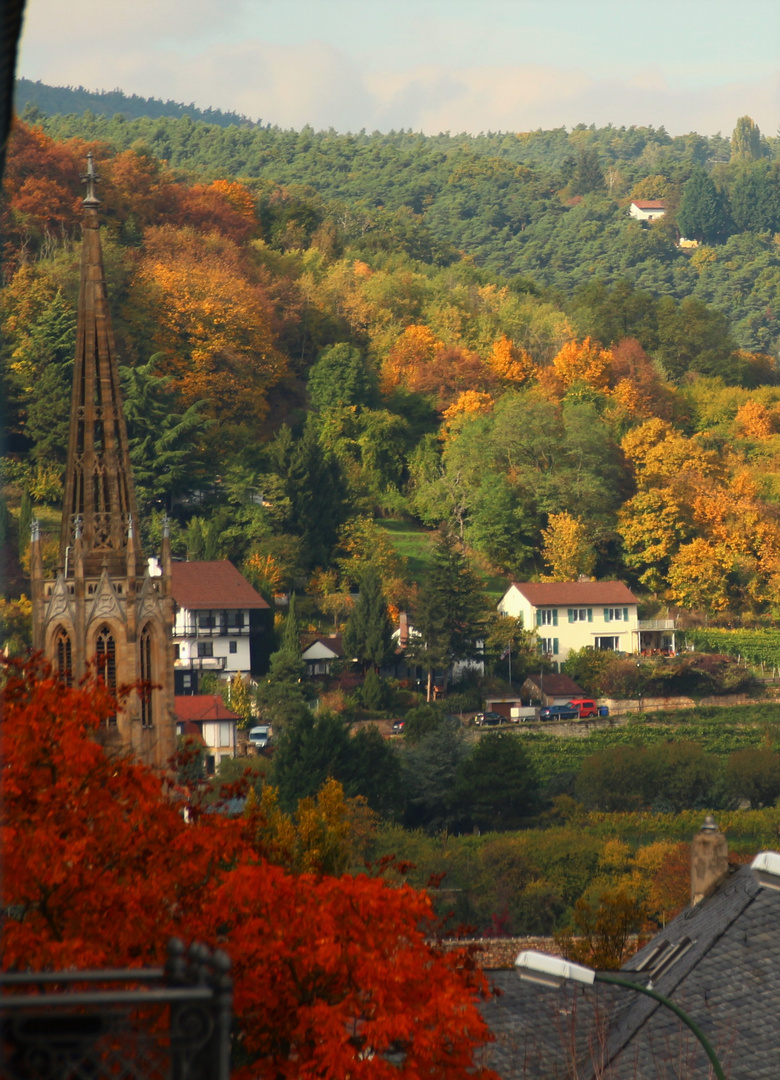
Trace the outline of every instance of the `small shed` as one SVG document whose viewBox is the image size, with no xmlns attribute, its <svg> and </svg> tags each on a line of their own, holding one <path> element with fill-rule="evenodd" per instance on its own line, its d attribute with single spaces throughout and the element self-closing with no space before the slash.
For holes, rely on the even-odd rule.
<svg viewBox="0 0 780 1080">
<path fill-rule="evenodd" d="M 528 676 L 521 688 L 521 693 L 524 698 L 536 701 L 541 701 L 544 706 L 563 705 L 575 698 L 586 697 L 585 693 L 579 685 L 568 675 L 561 673 L 541 673 Z"/>
</svg>

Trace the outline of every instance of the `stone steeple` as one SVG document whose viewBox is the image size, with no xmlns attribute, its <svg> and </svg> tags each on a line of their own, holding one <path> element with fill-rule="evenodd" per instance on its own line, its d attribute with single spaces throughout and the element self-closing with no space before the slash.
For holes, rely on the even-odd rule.
<svg viewBox="0 0 780 1080">
<path fill-rule="evenodd" d="M 65 483 L 60 559 L 64 567 L 67 548 L 73 546 L 78 518 L 81 526 L 82 553 L 85 574 L 97 572 L 104 567 L 113 574 L 125 571 L 129 518 L 138 519 L 122 404 L 116 350 L 108 303 L 99 232 L 98 201 L 94 189 L 98 180 L 91 152 L 88 156 L 88 170 L 83 178 L 88 186 L 84 202 L 83 239 L 76 353 L 74 365 L 70 428 Z M 136 556 L 142 556 L 136 542 Z"/>
<path fill-rule="evenodd" d="M 79 680 L 92 666 L 113 690 L 120 691 L 116 715 L 108 718 L 99 736 L 119 752 L 129 752 L 149 764 L 164 768 L 175 751 L 173 608 L 168 528 L 164 528 L 161 564 L 143 558 L 116 353 L 105 284 L 95 186 L 98 180 L 90 153 L 87 172 L 77 336 L 58 573 L 48 580 L 44 572 L 39 525 L 34 521 L 31 538 L 31 593 L 33 604 L 33 641 L 65 683 Z M 132 687 L 126 696 L 121 696 L 122 687 Z"/>
</svg>

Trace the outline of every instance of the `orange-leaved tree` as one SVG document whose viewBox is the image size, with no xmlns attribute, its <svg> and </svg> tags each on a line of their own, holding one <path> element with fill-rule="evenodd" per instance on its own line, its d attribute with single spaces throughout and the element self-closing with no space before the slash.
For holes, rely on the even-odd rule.
<svg viewBox="0 0 780 1080">
<path fill-rule="evenodd" d="M 4 856 L 2 967 L 11 970 L 160 963 L 168 936 L 175 934 L 227 949 L 234 962 L 236 1016 L 242 1047 L 251 1062 L 234 1070 L 236 1080 L 314 1076 L 463 1078 L 492 1076 L 478 1066 L 475 1053 L 490 1035 L 475 1002 L 485 986 L 462 952 L 443 953 L 428 941 L 433 910 L 427 895 L 374 878 L 290 872 L 265 860 L 257 847 L 253 814 L 238 820 L 219 813 L 182 815 L 185 804 L 157 774 L 132 760 L 107 753 L 97 737 L 114 704 L 98 681 L 70 688 L 59 683 L 39 661 L 6 660 L 0 705 L 4 792 L 1 827 Z M 385 1056 L 390 1049 L 405 1053 L 400 1068 Z"/>
</svg>

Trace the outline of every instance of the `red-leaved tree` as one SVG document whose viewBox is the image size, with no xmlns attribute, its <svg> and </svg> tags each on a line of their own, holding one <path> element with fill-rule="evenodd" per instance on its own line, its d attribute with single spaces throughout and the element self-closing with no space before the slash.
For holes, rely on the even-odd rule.
<svg viewBox="0 0 780 1080">
<path fill-rule="evenodd" d="M 2 968 L 8 970 L 161 964 L 168 936 L 175 935 L 228 949 L 234 963 L 236 1011 L 243 1049 L 252 1063 L 235 1070 L 235 1078 L 334 1077 L 488 1077 L 475 1056 L 490 1035 L 476 1005 L 485 983 L 462 952 L 441 952 L 425 938 L 433 916 L 427 895 L 365 875 L 336 877 L 293 874 L 258 857 L 249 820 L 211 813 L 184 820 L 182 797 L 152 771 L 124 757 L 111 756 L 94 737 L 114 706 L 99 682 L 65 688 L 38 661 L 6 661 L 1 722 L 3 782 Z M 402 1047 L 406 1053 L 401 1068 L 387 1061 L 382 1052 Z"/>
</svg>

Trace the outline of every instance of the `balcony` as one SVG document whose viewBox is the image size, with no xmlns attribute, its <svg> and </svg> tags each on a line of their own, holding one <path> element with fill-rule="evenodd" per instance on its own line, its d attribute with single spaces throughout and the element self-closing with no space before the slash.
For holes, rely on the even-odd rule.
<svg viewBox="0 0 780 1080">
<path fill-rule="evenodd" d="M 178 670 L 193 670 L 216 671 L 226 669 L 227 657 L 223 656 L 203 656 L 205 657 L 179 658 L 174 661 L 174 668 Z"/>
<path fill-rule="evenodd" d="M 638 625 L 639 631 L 674 631 L 676 628 L 676 620 L 672 619 L 659 619 L 655 620 L 639 620 Z"/>
<path fill-rule="evenodd" d="M 192 621 L 188 621 L 183 625 L 174 626 L 173 637 L 178 638 L 207 638 L 224 637 L 249 636 L 250 629 L 247 624 L 241 626 L 229 625 L 225 622 L 218 621 L 211 627 L 200 625 Z"/>
</svg>

